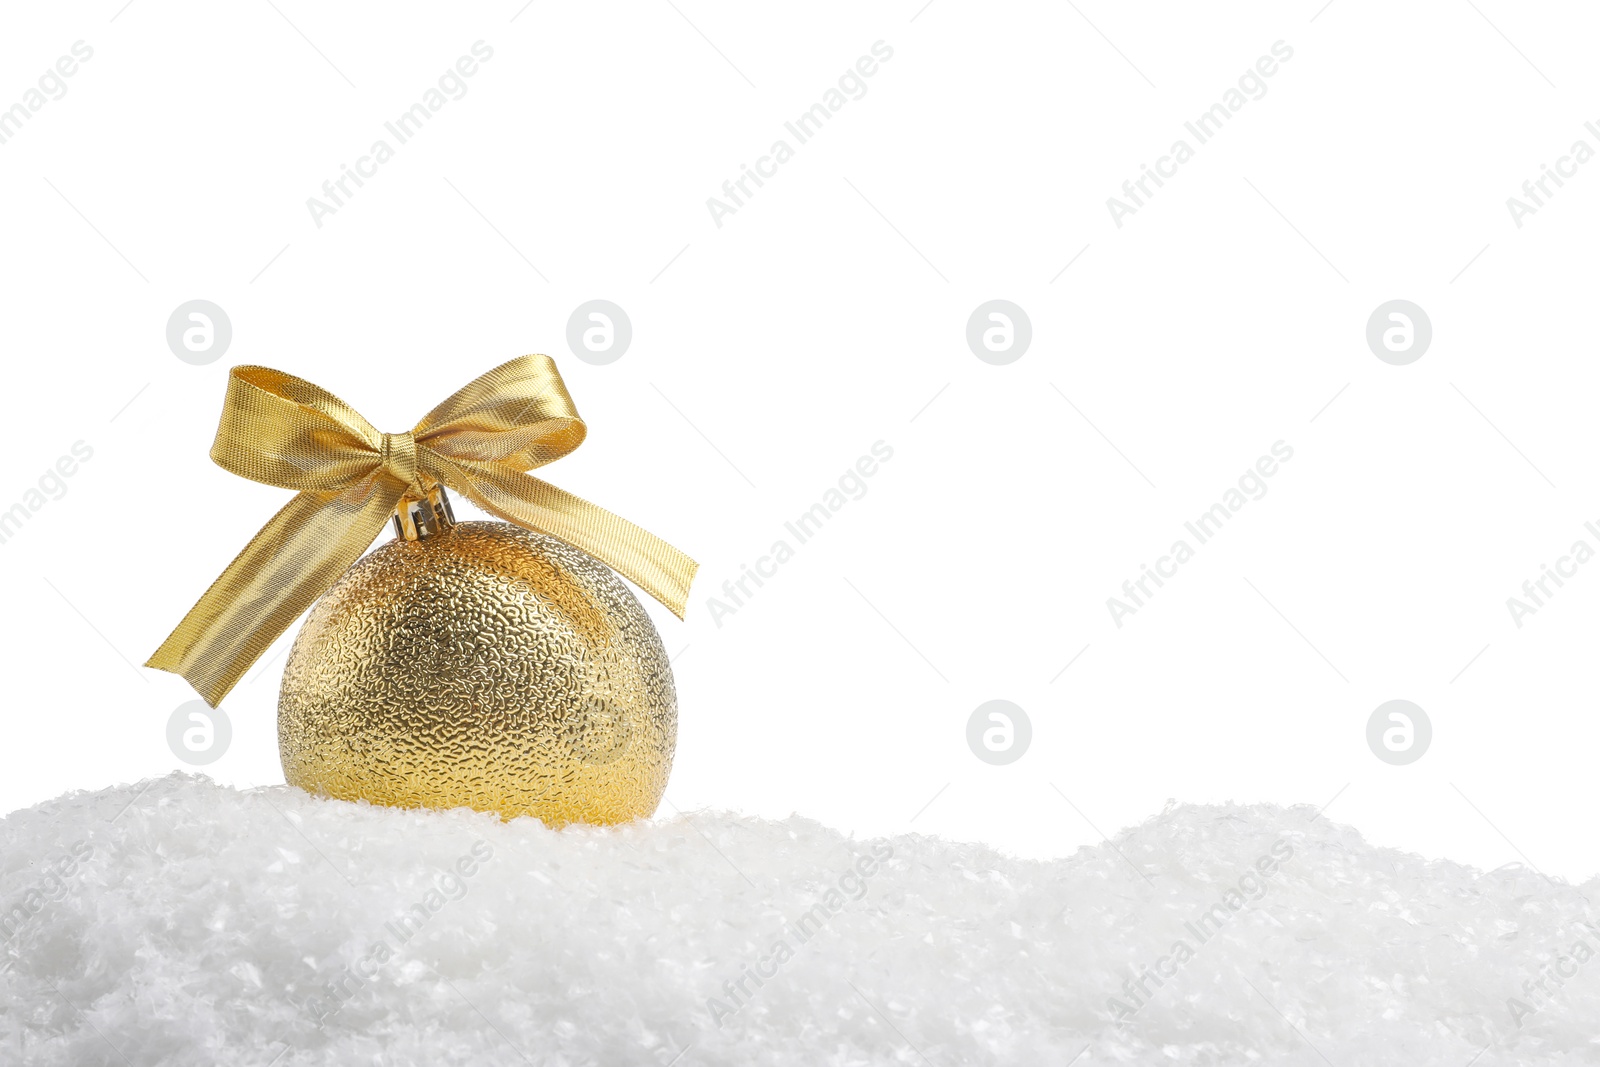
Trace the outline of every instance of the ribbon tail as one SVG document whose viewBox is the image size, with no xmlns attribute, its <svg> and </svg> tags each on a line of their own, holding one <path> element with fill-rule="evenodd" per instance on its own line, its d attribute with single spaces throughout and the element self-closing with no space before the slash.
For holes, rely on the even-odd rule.
<svg viewBox="0 0 1600 1067">
<path fill-rule="evenodd" d="M 145 665 L 178 674 L 185 678 L 214 709 L 259 658 L 310 605 L 370 546 L 402 495 L 404 488 L 388 479 L 368 479 L 342 492 L 301 492 L 279 511 L 220 575 Z"/>
<path fill-rule="evenodd" d="M 429 458 L 430 474 L 502 519 L 552 535 L 585 551 L 633 582 L 682 620 L 685 616 L 689 589 L 699 565 L 690 557 L 656 536 L 609 511 L 539 479 L 499 464 L 453 459 L 434 451 Z"/>
</svg>

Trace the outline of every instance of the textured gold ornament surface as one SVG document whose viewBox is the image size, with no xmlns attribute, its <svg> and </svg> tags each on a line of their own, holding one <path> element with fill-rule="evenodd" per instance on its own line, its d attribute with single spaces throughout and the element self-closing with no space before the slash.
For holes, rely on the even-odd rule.
<svg viewBox="0 0 1600 1067">
<path fill-rule="evenodd" d="M 393 540 L 355 563 L 316 604 L 292 647 L 284 673 L 279 709 L 280 753 L 286 780 L 315 794 L 405 807 L 471 807 L 509 817 L 532 813 L 554 826 L 572 822 L 611 823 L 651 815 L 665 790 L 675 747 L 678 709 L 669 662 L 654 626 L 629 589 L 606 566 L 558 539 L 502 522 L 466 522 L 422 540 Z"/>
</svg>

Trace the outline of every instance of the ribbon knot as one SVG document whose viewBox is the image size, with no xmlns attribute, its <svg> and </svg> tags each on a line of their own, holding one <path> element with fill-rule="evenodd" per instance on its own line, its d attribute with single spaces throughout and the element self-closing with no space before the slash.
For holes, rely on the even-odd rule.
<svg viewBox="0 0 1600 1067">
<path fill-rule="evenodd" d="M 672 546 L 619 516 L 525 473 L 566 455 L 581 444 L 587 432 L 552 360 L 542 354 L 513 359 L 474 380 L 424 416 L 410 431 L 382 434 L 348 404 L 309 382 L 270 368 L 241 365 L 231 371 L 221 422 L 210 454 L 216 463 L 237 475 L 299 492 L 259 532 L 210 587 L 145 665 L 180 674 L 215 708 L 265 650 L 368 548 L 402 499 L 424 497 L 433 484 L 442 484 L 502 519 L 564 540 L 609 565 L 682 618 L 697 563 Z"/>
<path fill-rule="evenodd" d="M 383 471 L 406 487 L 408 496 L 419 499 L 427 494 L 427 489 L 418 478 L 418 453 L 414 434 L 410 430 L 398 433 L 383 433 L 382 438 L 381 459 Z"/>
</svg>

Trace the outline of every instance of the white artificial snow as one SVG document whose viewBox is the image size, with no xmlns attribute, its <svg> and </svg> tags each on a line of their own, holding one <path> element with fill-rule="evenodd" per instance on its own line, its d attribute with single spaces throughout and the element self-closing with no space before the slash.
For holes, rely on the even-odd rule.
<svg viewBox="0 0 1600 1067">
<path fill-rule="evenodd" d="M 1178 805 L 1103 845 L 1048 863 L 1007 858 L 983 846 L 914 835 L 858 841 L 803 818 L 769 821 L 708 812 L 609 829 L 548 827 L 473 813 L 404 811 L 316 799 L 287 786 L 240 792 L 195 776 L 65 796 L 0 820 L 0 1065 L 100 1065 L 672 1065 L 1077 1064 L 1579 1065 L 1600 1063 L 1600 944 L 1583 891 L 1516 867 L 1488 873 L 1373 846 L 1307 808 Z"/>
</svg>

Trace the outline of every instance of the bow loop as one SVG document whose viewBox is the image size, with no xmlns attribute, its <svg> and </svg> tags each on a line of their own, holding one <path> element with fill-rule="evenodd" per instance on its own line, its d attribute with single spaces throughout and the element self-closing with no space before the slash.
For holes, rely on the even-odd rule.
<svg viewBox="0 0 1600 1067">
<path fill-rule="evenodd" d="M 313 384 L 269 368 L 246 366 L 231 371 L 222 416 L 211 452 L 212 460 L 230 472 L 258 482 L 304 491 L 336 491 L 369 474 L 382 460 L 382 434 L 348 405 Z"/>
<path fill-rule="evenodd" d="M 524 473 L 568 454 L 585 440 L 586 430 L 552 360 L 542 354 L 513 359 L 479 377 L 432 410 L 410 431 L 382 434 L 345 402 L 311 383 L 268 367 L 244 366 L 232 370 L 212 457 L 223 468 L 249 479 L 299 491 L 230 564 L 145 665 L 182 674 L 214 708 L 267 648 L 365 551 L 402 498 L 423 498 L 434 483 L 443 483 L 499 517 L 572 543 L 632 580 L 682 619 L 697 563 L 667 543 L 617 515 Z"/>
<path fill-rule="evenodd" d="M 458 461 L 503 462 L 524 471 L 552 462 L 576 449 L 585 440 L 586 428 L 552 361 L 544 357 L 510 361 L 475 380 L 429 412 L 413 429 L 418 441 Z"/>
</svg>

